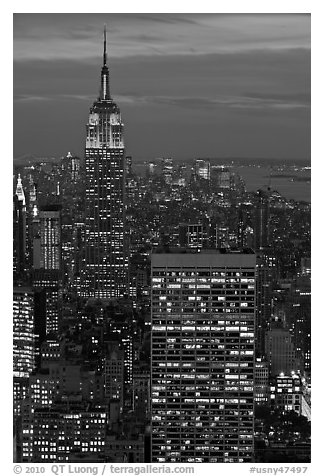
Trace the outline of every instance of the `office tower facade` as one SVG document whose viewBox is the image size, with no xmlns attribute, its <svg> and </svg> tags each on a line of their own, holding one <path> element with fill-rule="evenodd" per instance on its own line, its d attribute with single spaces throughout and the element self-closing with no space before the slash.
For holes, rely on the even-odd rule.
<svg viewBox="0 0 324 476">
<path fill-rule="evenodd" d="M 26 233 L 27 237 L 26 244 L 26 256 L 29 269 L 32 268 L 33 258 L 33 240 L 34 220 L 37 219 L 38 213 L 37 184 L 33 181 L 35 180 L 31 172 L 27 175 L 26 200 L 26 209 L 27 213 L 26 226 Z"/>
<path fill-rule="evenodd" d="M 71 158 L 71 178 L 73 182 L 77 182 L 78 181 L 80 177 L 81 159 L 78 157 L 75 156 Z"/>
<path fill-rule="evenodd" d="M 110 342 L 108 346 L 108 355 L 104 358 L 104 362 L 103 366 L 104 370 L 104 377 L 105 397 L 108 403 L 112 400 L 118 400 L 119 404 L 119 411 L 121 412 L 123 407 L 124 399 L 124 353 L 117 342 Z"/>
<path fill-rule="evenodd" d="M 34 294 L 32 288 L 22 287 L 14 287 L 13 294 L 13 343 L 14 347 L 13 352 L 14 366 L 14 376 L 28 377 L 34 368 Z"/>
<path fill-rule="evenodd" d="M 252 206 L 250 202 L 245 203 L 241 203 L 238 208 L 238 218 L 237 225 L 238 223 L 237 232 L 237 243 L 239 248 L 248 247 L 253 247 L 253 230 L 250 225 L 252 224 L 251 214 L 252 210 Z"/>
<path fill-rule="evenodd" d="M 273 305 L 272 303 L 273 287 L 276 264 L 274 259 L 259 252 L 256 259 L 256 329 L 256 333 L 255 337 L 256 341 L 256 353 L 257 357 L 264 357 L 265 353 L 265 336 L 267 329 L 269 331 Z"/>
<path fill-rule="evenodd" d="M 106 439 L 106 461 L 120 463 L 120 462 L 127 463 L 144 463 L 144 439 L 143 435 L 138 435 L 137 439 L 124 437 L 125 438 L 119 438 L 114 435 L 108 435 Z"/>
<path fill-rule="evenodd" d="M 125 247 L 124 224 L 124 198 L 125 194 L 124 171 L 124 142 L 123 131 L 124 127 L 118 105 L 114 102 L 110 95 L 109 72 L 107 64 L 106 41 L 106 33 L 105 31 L 103 62 L 101 73 L 101 82 L 100 95 L 91 108 L 88 121 L 85 154 L 86 192 L 85 229 L 85 259 L 81 279 L 81 293 L 83 297 L 108 298 L 120 297 L 125 294 L 127 279 L 128 261 Z"/>
<path fill-rule="evenodd" d="M 270 403 L 272 407 L 280 410 L 281 411 L 295 411 L 298 415 L 302 414 L 303 385 L 300 375 L 293 372 L 288 374 L 282 372 L 274 379 L 270 387 Z"/>
<path fill-rule="evenodd" d="M 260 250 L 268 247 L 269 243 L 269 219 L 270 215 L 269 208 L 269 196 L 267 192 L 262 190 L 258 190 L 256 196 L 255 212 L 254 221 L 254 248 L 256 252 Z"/>
<path fill-rule="evenodd" d="M 166 184 L 170 185 L 172 183 L 174 168 L 173 164 L 173 160 L 170 158 L 163 158 L 162 161 L 162 174 Z"/>
<path fill-rule="evenodd" d="M 294 342 L 297 358 L 302 362 L 303 366 L 307 372 L 311 372 L 311 295 L 310 282 L 309 284 L 309 288 L 304 289 L 296 286 L 296 287 L 292 292 L 292 303 L 290 319 L 294 323 L 293 328 Z"/>
<path fill-rule="evenodd" d="M 142 417 L 148 415 L 150 411 L 150 369 L 148 364 L 144 361 L 137 361 L 134 366 L 133 387 L 133 409 L 136 414 Z"/>
<path fill-rule="evenodd" d="M 181 247 L 198 248 L 208 247 L 210 241 L 210 237 L 211 233 L 209 225 L 206 223 L 180 223 L 179 228 L 179 243 Z"/>
<path fill-rule="evenodd" d="M 37 269 L 33 271 L 33 287 L 36 293 L 40 293 L 45 290 L 46 302 L 42 299 L 40 303 L 41 308 L 39 310 L 40 318 L 45 316 L 45 323 L 46 335 L 56 335 L 59 330 L 62 310 L 62 275 L 60 270 L 51 270 Z M 44 322 L 42 322 L 41 326 L 44 326 Z"/>
<path fill-rule="evenodd" d="M 52 270 L 61 271 L 62 265 L 62 241 L 61 206 L 53 204 L 41 207 L 38 213 L 34 215 L 33 224 L 33 268 L 54 271 Z"/>
<path fill-rule="evenodd" d="M 261 358 L 256 358 L 255 365 L 255 403 L 261 405 L 265 405 L 268 403 L 269 395 L 269 366 L 267 361 Z"/>
<path fill-rule="evenodd" d="M 39 302 L 43 307 L 39 310 L 39 314 L 45 314 L 45 324 L 46 334 L 56 334 L 59 330 L 62 302 L 62 262 L 61 225 L 61 206 L 53 204 L 41 207 L 39 211 L 38 217 L 35 217 L 34 230 L 33 271 L 33 284 L 34 290 L 38 293 L 45 290 L 46 296 L 46 301 L 42 300 Z"/>
<path fill-rule="evenodd" d="M 39 214 L 40 228 L 40 261 L 37 267 L 48 270 L 61 270 L 61 257 L 62 253 L 61 232 L 62 227 L 61 222 L 61 205 L 48 205 L 40 208 Z"/>
<path fill-rule="evenodd" d="M 255 255 L 249 251 L 240 253 L 222 250 L 183 250 L 175 249 L 168 252 L 152 252 L 152 333 L 151 376 L 152 432 L 151 454 L 152 462 L 240 462 L 251 461 L 253 452 L 254 338 L 255 286 Z"/>
<path fill-rule="evenodd" d="M 292 336 L 289 330 L 279 326 L 277 327 L 272 324 L 272 328 L 266 332 L 265 339 L 265 350 L 266 356 L 269 362 L 271 376 L 277 376 L 282 372 L 290 374 L 292 371 L 299 370 L 296 368 L 298 365 L 296 358 L 295 348 L 294 348 Z"/>
<path fill-rule="evenodd" d="M 22 287 L 14 287 L 13 292 L 13 366 L 14 388 L 14 415 L 19 415 L 21 402 L 27 393 L 28 385 L 28 379 L 30 375 L 35 368 L 35 340 L 34 317 L 34 294 L 32 288 Z"/>
<path fill-rule="evenodd" d="M 68 174 L 67 177 L 69 177 L 73 183 L 78 181 L 80 177 L 81 161 L 80 157 L 74 156 L 69 152 L 68 152 L 66 156 L 61 160 L 61 167 L 62 171 Z"/>
<path fill-rule="evenodd" d="M 84 402 L 70 400 L 70 401 L 53 403 L 50 407 L 36 408 L 34 412 L 33 423 L 33 435 L 32 462 L 43 463 L 72 462 L 103 462 L 105 453 L 105 440 L 108 417 L 105 406 L 94 405 Z M 52 431 L 47 431 L 49 427 Z"/>
<path fill-rule="evenodd" d="M 197 159 L 194 164 L 195 177 L 199 179 L 204 179 L 209 181 L 210 179 L 210 161 L 207 160 Z"/>
<path fill-rule="evenodd" d="M 20 174 L 18 174 L 16 190 L 13 200 L 13 261 L 14 283 L 18 283 L 23 275 L 26 267 L 26 202 Z"/>
<path fill-rule="evenodd" d="M 228 190 L 231 188 L 232 178 L 231 171 L 230 173 L 229 169 L 223 166 L 218 166 L 213 168 L 216 173 L 216 179 L 217 187 L 222 190 Z"/>
<path fill-rule="evenodd" d="M 302 274 L 290 283 L 289 290 L 286 295 L 286 300 L 284 304 L 284 310 L 287 321 L 287 326 L 289 329 L 292 336 L 297 359 L 300 363 L 301 367 L 307 372 L 311 372 L 311 278 L 309 274 Z"/>
<path fill-rule="evenodd" d="M 65 438 L 69 439 L 68 428 L 64 428 L 64 421 L 74 418 L 80 420 L 76 424 L 81 423 L 83 411 L 102 403 L 104 399 L 104 390 L 102 374 L 89 366 L 67 360 L 58 356 L 57 360 L 47 360 L 47 364 L 30 376 L 28 397 L 22 402 L 21 421 L 22 453 L 20 461 L 35 461 L 39 459 L 54 458 L 48 452 L 56 447 L 57 457 L 64 448 L 64 444 L 57 446 L 57 442 L 61 443 Z M 56 410 L 60 410 L 57 414 L 60 421 L 49 430 L 44 430 L 48 424 L 46 420 L 50 415 L 54 415 L 52 422 L 54 422 Z M 90 446 L 96 446 L 96 442 L 90 444 L 80 445 L 80 451 L 97 451 Z M 75 429 L 76 433 L 76 439 L 86 442 L 87 436 L 83 437 L 83 433 L 79 433 L 78 424 Z M 71 458 L 78 460 L 78 454 L 73 455 L 73 451 L 78 452 L 78 448 L 71 447 Z M 92 424 L 88 422 L 83 422 L 82 428 L 85 432 Z M 73 409 L 81 411 L 72 418 L 68 412 Z M 45 426 L 38 427 L 40 413 L 45 420 L 40 424 Z M 45 448 L 38 448 L 39 443 L 38 438 L 42 439 Z M 55 431 L 61 423 L 63 427 L 59 433 Z M 93 424 L 99 423 L 96 419 L 95 413 Z M 62 416 L 66 410 L 69 416 Z M 64 434 L 65 429 L 68 435 Z M 46 456 L 41 456 L 42 452 Z"/>
</svg>

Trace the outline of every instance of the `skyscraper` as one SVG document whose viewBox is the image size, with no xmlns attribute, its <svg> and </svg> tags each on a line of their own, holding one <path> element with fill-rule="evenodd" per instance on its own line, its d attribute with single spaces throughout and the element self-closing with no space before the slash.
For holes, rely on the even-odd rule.
<svg viewBox="0 0 324 476">
<path fill-rule="evenodd" d="M 46 291 L 45 314 L 46 318 L 45 320 L 46 334 L 58 332 L 61 312 L 62 290 L 61 227 L 61 205 L 48 205 L 40 208 L 38 219 L 34 229 L 35 234 L 33 242 L 33 284 L 35 291 Z"/>
<path fill-rule="evenodd" d="M 181 247 L 200 248 L 207 247 L 209 243 L 210 239 L 210 229 L 208 225 L 205 221 L 203 221 L 196 223 L 179 223 L 179 243 Z"/>
<path fill-rule="evenodd" d="M 33 462 L 64 462 L 71 461 L 76 462 L 81 461 L 93 462 L 104 461 L 106 428 L 107 428 L 107 415 L 106 408 L 102 405 L 98 405 L 71 399 L 71 400 L 53 403 L 50 407 L 39 407 L 35 409 L 33 419 L 33 445 L 31 453 Z M 47 430 L 51 427 L 51 431 Z"/>
<path fill-rule="evenodd" d="M 152 257 L 152 345 L 151 368 L 152 442 L 152 462 L 250 462 L 253 453 L 254 355 L 255 269 L 255 255 L 251 252 L 234 252 L 227 250 L 182 250 L 178 248 L 167 252 L 153 252 Z"/>
<path fill-rule="evenodd" d="M 256 203 L 254 223 L 254 247 L 255 251 L 262 249 L 267 248 L 269 244 L 269 197 L 268 193 L 262 190 L 258 190 L 256 196 Z"/>
<path fill-rule="evenodd" d="M 195 175 L 197 179 L 202 178 L 206 180 L 210 180 L 210 161 L 208 160 L 196 159 L 194 165 Z"/>
<path fill-rule="evenodd" d="M 78 181 L 80 177 L 81 160 L 80 158 L 76 156 L 72 156 L 72 155 L 69 151 L 66 156 L 61 160 L 61 167 L 63 172 L 67 173 L 70 178 L 72 181 L 74 183 Z"/>
<path fill-rule="evenodd" d="M 26 267 L 26 202 L 20 174 L 18 174 L 16 190 L 14 197 L 13 222 L 13 260 L 14 282 L 21 281 Z"/>
<path fill-rule="evenodd" d="M 42 207 L 39 212 L 40 226 L 40 246 L 41 250 L 40 257 L 40 268 L 51 270 L 61 270 L 61 205 L 50 205 L 50 206 Z"/>
<path fill-rule="evenodd" d="M 276 266 L 275 265 L 276 263 L 274 258 L 260 251 L 256 256 L 256 325 L 255 329 L 256 335 L 255 334 L 256 344 L 256 355 L 259 357 L 264 357 L 265 353 L 265 337 L 266 331 L 270 328 L 271 316 L 273 305 L 272 301 L 273 291 L 273 286 Z"/>
<path fill-rule="evenodd" d="M 20 406 L 21 402 L 27 393 L 28 383 L 28 379 L 35 367 L 35 344 L 34 311 L 34 294 L 32 288 L 22 287 L 14 287 L 13 292 L 13 365 L 14 387 L 14 415 L 20 414 Z"/>
<path fill-rule="evenodd" d="M 123 124 L 118 106 L 110 96 L 109 70 L 107 64 L 106 39 L 106 29 L 104 39 L 103 65 L 101 71 L 101 84 L 99 97 L 90 109 L 89 120 L 87 126 L 87 132 L 85 154 L 86 184 L 85 237 L 85 254 L 84 265 L 82 274 L 81 293 L 83 297 L 108 298 L 118 297 L 125 294 L 128 263 L 125 248 L 124 223 L 124 168 L 124 153 Z"/>
<path fill-rule="evenodd" d="M 275 376 L 283 372 L 288 374 L 292 371 L 298 370 L 298 363 L 291 333 L 288 328 L 287 330 L 280 322 L 273 322 L 270 330 L 266 331 L 265 340 L 265 350 L 267 359 L 268 359 L 271 375 Z"/>
</svg>

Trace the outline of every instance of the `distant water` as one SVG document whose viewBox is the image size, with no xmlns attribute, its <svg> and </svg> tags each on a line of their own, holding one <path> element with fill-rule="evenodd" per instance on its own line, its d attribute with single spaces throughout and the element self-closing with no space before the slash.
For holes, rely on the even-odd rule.
<svg viewBox="0 0 324 476">
<path fill-rule="evenodd" d="M 291 177 L 284 176 L 278 177 L 275 171 L 271 171 L 270 167 L 242 166 L 237 167 L 233 167 L 232 170 L 238 173 L 245 182 L 247 191 L 255 191 L 259 188 L 267 187 L 270 185 L 271 189 L 279 192 L 283 196 L 288 199 L 299 201 L 311 202 L 311 185 L 310 181 L 292 181 Z M 306 179 L 310 177 L 310 170 L 306 171 L 302 171 L 289 173 L 283 172 L 283 174 L 289 175 L 293 175 L 298 178 L 302 179 Z"/>
</svg>

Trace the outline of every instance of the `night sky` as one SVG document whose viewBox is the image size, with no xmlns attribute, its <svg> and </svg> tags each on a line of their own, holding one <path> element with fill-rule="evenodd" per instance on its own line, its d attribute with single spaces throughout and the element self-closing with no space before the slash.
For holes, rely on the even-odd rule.
<svg viewBox="0 0 324 476">
<path fill-rule="evenodd" d="M 138 160 L 164 156 L 177 158 L 224 157 L 310 159 L 310 15 L 270 14 L 73 14 L 14 14 L 14 158 L 28 154 L 46 157 L 63 156 L 69 151 L 82 157 L 85 141 L 85 129 L 89 108 L 98 95 L 102 58 L 103 23 L 107 23 L 108 58 L 110 70 L 112 96 L 120 106 L 125 125 L 126 152 Z"/>
</svg>

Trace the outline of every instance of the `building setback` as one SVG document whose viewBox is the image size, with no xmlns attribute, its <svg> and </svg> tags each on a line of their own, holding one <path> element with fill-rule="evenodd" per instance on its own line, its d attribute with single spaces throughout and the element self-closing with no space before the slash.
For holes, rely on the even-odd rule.
<svg viewBox="0 0 324 476">
<path fill-rule="evenodd" d="M 182 250 L 178 248 L 167 252 L 152 252 L 152 347 L 151 380 L 152 432 L 151 454 L 152 462 L 250 462 L 253 454 L 254 356 L 255 292 L 255 256 L 252 251 L 237 252 L 221 250 Z"/>
</svg>

